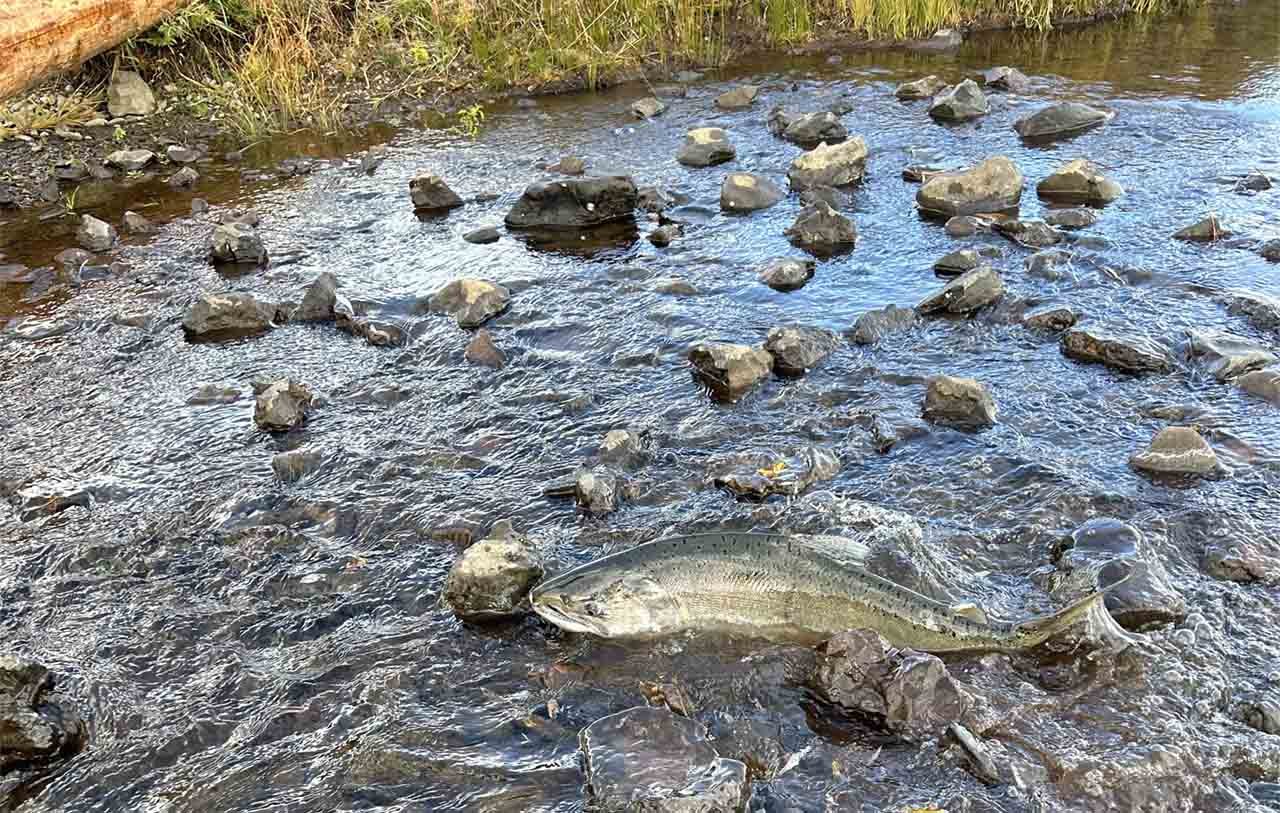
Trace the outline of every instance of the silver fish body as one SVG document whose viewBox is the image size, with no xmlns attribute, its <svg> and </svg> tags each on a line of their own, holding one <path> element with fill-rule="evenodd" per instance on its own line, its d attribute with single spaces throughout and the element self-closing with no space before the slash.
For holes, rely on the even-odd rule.
<svg viewBox="0 0 1280 813">
<path fill-rule="evenodd" d="M 1011 651 L 1033 647 L 1096 612 L 1106 613 L 1098 592 L 1053 615 L 1020 623 L 988 622 L 959 607 L 952 607 L 863 570 L 835 552 L 830 542 L 780 535 L 725 532 L 663 538 L 599 559 L 542 582 L 530 595 L 535 612 L 563 629 L 610 638 L 652 638 L 688 631 L 735 633 L 789 641 L 818 641 L 852 628 L 872 628 L 894 645 L 932 652 L 979 650 Z"/>
</svg>

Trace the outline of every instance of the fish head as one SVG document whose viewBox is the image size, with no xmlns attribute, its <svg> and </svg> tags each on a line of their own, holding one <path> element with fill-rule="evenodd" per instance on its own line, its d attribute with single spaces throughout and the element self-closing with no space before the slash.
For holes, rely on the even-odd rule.
<svg viewBox="0 0 1280 813">
<path fill-rule="evenodd" d="M 544 582 L 531 593 L 531 604 L 535 612 L 557 626 L 568 631 L 587 633 L 607 638 L 624 637 L 651 637 L 673 632 L 679 628 L 681 615 L 678 604 L 666 589 L 654 579 L 642 573 L 623 573 L 610 569 L 595 571 L 588 565 Z"/>
</svg>

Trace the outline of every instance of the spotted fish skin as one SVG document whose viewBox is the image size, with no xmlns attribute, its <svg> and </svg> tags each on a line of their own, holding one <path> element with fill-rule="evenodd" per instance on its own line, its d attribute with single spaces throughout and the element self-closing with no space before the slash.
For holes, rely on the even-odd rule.
<svg viewBox="0 0 1280 813">
<path fill-rule="evenodd" d="M 966 651 L 1012 651 L 1032 648 L 1104 607 L 1100 591 L 1050 616 L 1017 623 L 987 622 L 958 607 L 949 606 L 869 572 L 854 563 L 856 550 L 844 557 L 829 536 L 819 539 L 771 534 L 723 532 L 667 537 L 598 559 L 545 581 L 531 593 L 533 610 L 564 629 L 610 638 L 657 637 L 688 631 L 710 631 L 753 635 L 777 640 L 818 641 L 852 628 L 874 629 L 896 646 L 931 652 Z"/>
</svg>

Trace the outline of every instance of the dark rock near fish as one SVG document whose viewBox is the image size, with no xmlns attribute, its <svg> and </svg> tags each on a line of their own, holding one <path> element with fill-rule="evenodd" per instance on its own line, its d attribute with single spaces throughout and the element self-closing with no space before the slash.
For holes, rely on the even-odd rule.
<svg viewBox="0 0 1280 813">
<path fill-rule="evenodd" d="M 485 280 L 465 278 L 452 281 L 430 297 L 426 305 L 430 311 L 444 313 L 452 316 L 461 328 L 479 327 L 508 308 L 511 294 L 507 288 Z"/>
<path fill-rule="evenodd" d="M 915 308 L 920 314 L 930 314 L 942 312 L 957 314 L 971 313 L 999 300 L 1004 294 L 1004 283 L 999 274 L 989 266 L 981 266 L 963 274 L 950 282 L 939 291 L 924 300 Z"/>
<path fill-rule="evenodd" d="M 1173 234 L 1174 239 L 1193 242 L 1212 242 L 1230 237 L 1232 233 L 1223 226 L 1216 214 L 1211 214 L 1201 220 L 1183 228 Z"/>
<path fill-rule="evenodd" d="M 744 345 L 716 342 L 702 342 L 693 346 L 689 352 L 689 358 L 695 373 L 710 389 L 718 400 L 735 401 L 770 375 L 773 365 L 773 357 L 765 350 Z"/>
<path fill-rule="evenodd" d="M 286 432 L 301 426 L 306 420 L 314 405 L 315 398 L 311 390 L 304 385 L 288 379 L 282 379 L 271 383 L 256 396 L 254 415 L 254 421 L 261 429 L 271 432 Z"/>
<path fill-rule="evenodd" d="M 1051 591 L 1063 602 L 1093 592 L 1099 584 L 1111 584 L 1129 572 L 1128 579 L 1108 592 L 1105 600 L 1106 608 L 1119 624 L 1127 629 L 1136 630 L 1152 625 L 1180 621 L 1186 614 L 1185 602 L 1173 586 L 1165 569 L 1138 528 L 1117 519 L 1103 517 L 1089 520 L 1055 545 L 1051 558 L 1059 571 L 1051 581 Z"/>
<path fill-rule="evenodd" d="M 10 771 L 44 767 L 58 760 L 72 756 L 83 748 L 87 738 L 87 729 L 83 720 L 71 704 L 57 689 L 54 678 L 47 668 L 35 661 L 13 654 L 0 654 L 0 776 Z"/>
<path fill-rule="evenodd" d="M 591 810 L 614 813 L 738 813 L 748 798 L 750 785 L 745 763 L 717 756 L 702 724 L 664 709 L 639 706 L 600 719 L 583 729 L 579 736 Z"/>
<path fill-rule="evenodd" d="M 484 621 L 524 614 L 527 594 L 543 577 L 544 571 L 540 556 L 528 540 L 510 530 L 509 522 L 496 524 L 490 537 L 476 542 L 460 554 L 449 571 L 444 584 L 443 599 L 459 618 L 470 621 Z"/>
<path fill-rule="evenodd" d="M 463 206 L 463 201 L 445 182 L 439 175 L 427 174 L 412 178 L 409 185 L 410 195 L 415 211 L 424 212 L 443 211 Z"/>
<path fill-rule="evenodd" d="M 185 314 L 181 325 L 189 339 L 212 339 L 253 334 L 271 329 L 274 325 L 276 305 L 258 300 L 248 293 L 233 293 L 221 294 L 207 293 L 201 295 Z"/>
<path fill-rule="evenodd" d="M 978 85 L 971 80 L 967 79 L 935 96 L 932 101 L 928 111 L 930 116 L 940 121 L 957 122 L 972 120 L 990 112 L 990 104 Z"/>
<path fill-rule="evenodd" d="M 1055 201 L 1103 206 L 1116 200 L 1124 194 L 1124 189 L 1120 184 L 1108 178 L 1091 162 L 1085 159 L 1076 159 L 1056 170 L 1037 184 L 1037 194 L 1042 198 Z"/>
<path fill-rule="evenodd" d="M 1044 220 L 1048 224 L 1057 228 L 1074 230 L 1087 228 L 1097 223 L 1099 219 L 1098 213 L 1092 209 L 1082 208 L 1063 209 L 1051 210 L 1045 213 Z"/>
<path fill-rule="evenodd" d="M 1015 68 L 1007 66 L 999 66 L 984 71 L 982 75 L 985 86 L 1001 90 L 1017 93 L 1024 93 L 1030 88 L 1030 80 L 1025 74 Z"/>
<path fill-rule="evenodd" d="M 230 222 L 216 226 L 213 234 L 210 252 L 211 260 L 216 263 L 264 265 L 268 259 L 268 254 L 258 233 L 252 226 L 239 222 Z"/>
<path fill-rule="evenodd" d="M 632 220 L 638 199 L 638 191 L 633 181 L 624 175 L 607 177 L 537 183 L 530 185 L 506 217 L 507 227 L 525 229 L 585 229 L 609 223 Z"/>
<path fill-rule="evenodd" d="M 1156 474 L 1178 474 L 1208 476 L 1217 473 L 1220 467 L 1213 449 L 1197 430 L 1190 427 L 1167 427 L 1157 434 L 1146 450 L 1134 454 L 1129 461 L 1133 468 Z"/>
<path fill-rule="evenodd" d="M 852 249 L 856 243 L 857 233 L 854 223 L 824 203 L 820 202 L 804 208 L 798 215 L 795 222 L 785 230 L 785 234 L 793 245 L 816 256 L 829 257 Z"/>
<path fill-rule="evenodd" d="M 935 423 L 962 428 L 980 428 L 995 425 L 998 415 L 998 410 L 988 388 L 974 379 L 938 375 L 927 378 L 923 417 Z"/>
<path fill-rule="evenodd" d="M 1109 122 L 1115 114 L 1076 102 L 1067 102 L 1054 104 L 1016 122 L 1014 126 L 1015 131 L 1024 139 L 1031 141 L 1048 141 L 1073 135 Z"/>
<path fill-rule="evenodd" d="M 719 95 L 715 101 L 716 106 L 725 110 L 738 110 L 748 108 L 754 103 L 758 96 L 760 88 L 754 85 L 741 85 Z"/>
<path fill-rule="evenodd" d="M 1189 334 L 1188 351 L 1191 358 L 1197 361 L 1220 382 L 1225 382 L 1251 371 L 1265 367 L 1280 360 L 1263 345 L 1240 336 L 1224 332 L 1195 330 Z"/>
<path fill-rule="evenodd" d="M 770 261 L 759 271 L 758 275 L 760 280 L 773 289 L 783 292 L 787 292 L 800 289 L 814 276 L 816 265 L 815 261 L 787 258 L 778 258 Z"/>
<path fill-rule="evenodd" d="M 856 319 L 852 328 L 852 339 L 855 343 L 863 345 L 873 345 L 889 334 L 906 331 L 918 323 L 919 319 L 916 309 L 899 307 L 891 304 L 881 308 L 865 312 Z"/>
<path fill-rule="evenodd" d="M 734 159 L 736 155 L 736 150 L 723 129 L 714 127 L 706 127 L 692 130 L 687 133 L 685 140 L 677 155 L 677 161 L 683 165 L 698 168 L 721 164 Z"/>
<path fill-rule="evenodd" d="M 801 376 L 813 368 L 835 350 L 838 344 L 837 335 L 826 329 L 795 326 L 773 327 L 768 334 L 763 348 L 774 358 L 774 369 L 781 376 Z"/>
<path fill-rule="evenodd" d="M 1172 368 L 1172 363 L 1164 347 L 1146 337 L 1113 331 L 1104 328 L 1087 326 L 1073 328 L 1063 336 L 1061 346 L 1064 355 L 1080 361 L 1102 364 L 1117 370 L 1136 373 L 1147 372 L 1165 372 Z"/>
<path fill-rule="evenodd" d="M 972 215 L 1016 209 L 1022 196 L 1023 177 L 1015 164 L 1003 155 L 986 160 L 976 167 L 962 172 L 946 173 L 935 177 L 923 184 L 916 197 L 917 204 L 922 211 L 939 216 Z"/>
<path fill-rule="evenodd" d="M 501 369 L 505 366 L 507 359 L 506 354 L 497 347 L 489 330 L 481 328 L 472 338 L 464 350 L 464 359 L 472 364 L 489 367 L 495 369 Z"/>
<path fill-rule="evenodd" d="M 115 228 L 109 224 L 90 215 L 84 214 L 81 218 L 76 234 L 79 244 L 88 251 L 101 252 L 111 249 L 115 244 L 118 238 L 118 234 Z"/>
<path fill-rule="evenodd" d="M 920 79 L 898 85 L 894 95 L 900 100 L 907 101 L 925 99 L 930 99 L 947 87 L 947 83 L 939 77 L 931 74 Z"/>
<path fill-rule="evenodd" d="M 758 175 L 737 171 L 726 176 L 722 184 L 720 199 L 721 209 L 727 212 L 751 212 L 768 208 L 775 205 L 785 196 L 783 190 L 770 180 Z"/>
</svg>

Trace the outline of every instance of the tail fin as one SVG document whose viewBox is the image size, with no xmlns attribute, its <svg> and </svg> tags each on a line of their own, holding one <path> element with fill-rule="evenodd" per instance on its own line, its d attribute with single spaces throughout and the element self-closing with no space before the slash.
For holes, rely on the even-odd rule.
<svg viewBox="0 0 1280 813">
<path fill-rule="evenodd" d="M 1108 638 L 1115 643 L 1126 645 L 1134 640 L 1115 622 L 1105 608 L 1105 599 L 1107 594 L 1126 582 L 1133 575 L 1134 567 L 1128 566 L 1123 576 L 1084 598 L 1051 615 L 1033 619 L 1018 624 L 1016 628 L 1026 647 L 1035 646 L 1085 620 L 1091 620 L 1091 632 L 1100 633 L 1099 637 Z"/>
</svg>

